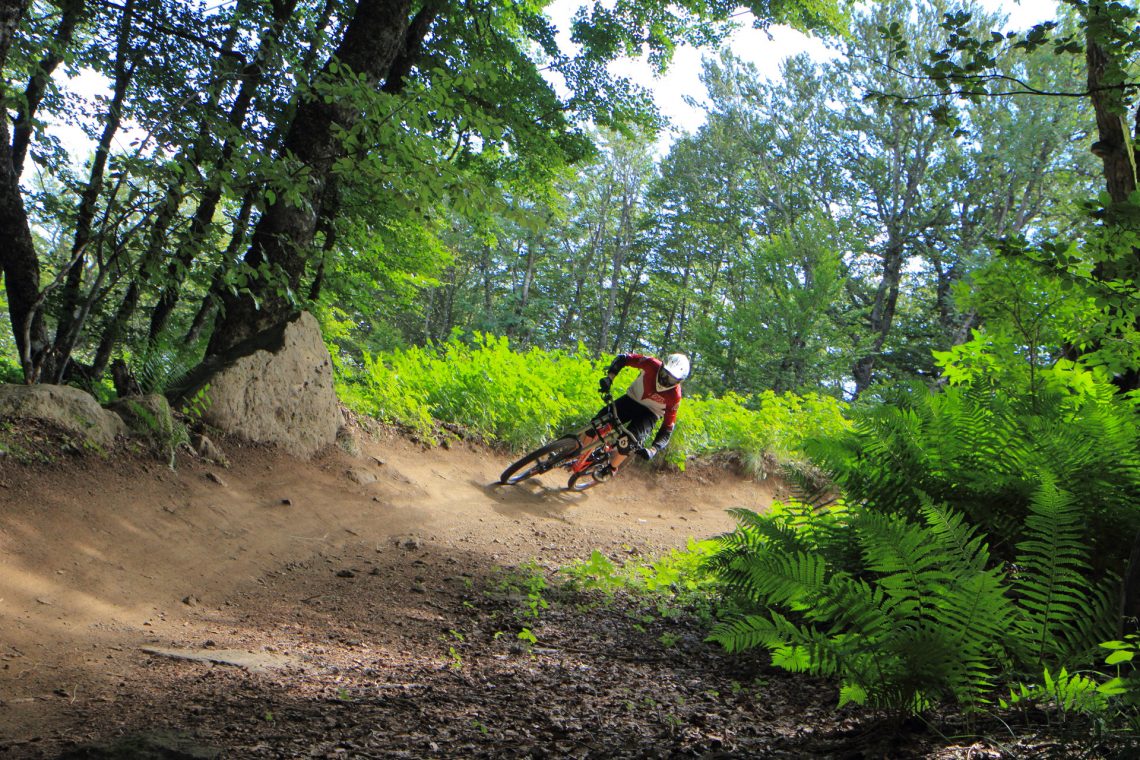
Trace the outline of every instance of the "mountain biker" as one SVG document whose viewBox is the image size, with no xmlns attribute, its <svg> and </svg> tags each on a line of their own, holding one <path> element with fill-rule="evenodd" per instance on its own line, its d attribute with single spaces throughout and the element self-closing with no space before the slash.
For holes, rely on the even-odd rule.
<svg viewBox="0 0 1140 760">
<path fill-rule="evenodd" d="M 652 357 L 632 353 L 617 355 L 599 382 L 599 389 L 603 392 L 609 391 L 616 376 L 622 368 L 629 366 L 639 370 L 640 374 L 629 387 L 626 393 L 614 402 L 617 414 L 635 439 L 631 441 L 625 436 L 620 440 L 610 464 L 594 476 L 600 480 L 611 476 L 634 451 L 644 459 L 650 460 L 668 443 L 673 430 L 681 397 L 681 384 L 690 374 L 690 361 L 684 354 L 676 353 L 668 355 L 664 361 Z M 662 423 L 649 447 L 643 445 L 657 419 L 662 419 Z"/>
</svg>

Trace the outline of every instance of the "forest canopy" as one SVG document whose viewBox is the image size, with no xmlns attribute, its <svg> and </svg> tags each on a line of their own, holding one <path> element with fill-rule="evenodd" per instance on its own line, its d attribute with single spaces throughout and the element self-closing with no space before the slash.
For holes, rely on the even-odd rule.
<svg viewBox="0 0 1140 760">
<path fill-rule="evenodd" d="M 991 341 L 1013 331 L 1039 330 L 1029 349 L 1040 358 L 1081 344 L 1118 345 L 1089 333 L 1098 306 L 1064 294 L 1068 318 L 1034 327 L 998 316 L 1013 303 L 1033 311 L 1046 293 L 1001 291 L 1039 243 L 1080 245 L 1091 220 L 1083 203 L 1103 186 L 1103 172 L 1088 149 L 1103 105 L 1087 95 L 1087 62 L 1078 43 L 1087 4 L 1063 5 L 1056 25 L 994 40 L 1003 19 L 980 7 L 880 2 L 847 14 L 831 3 L 751 3 L 743 16 L 735 4 L 710 2 L 588 4 L 575 15 L 567 42 L 538 3 L 243 0 L 220 4 L 130 0 L 121 4 L 5 0 L 3 45 L 4 185 L 5 364 L 9 378 L 107 388 L 113 362 L 151 389 L 302 308 L 317 312 L 345 366 L 364 367 L 364 355 L 480 331 L 509 337 L 520 349 L 687 350 L 701 368 L 694 385 L 705 392 L 818 391 L 851 398 L 880 382 L 939 375 L 931 352 L 949 350 L 983 328 Z M 835 53 L 825 61 L 793 56 L 772 80 L 727 50 L 706 56 L 702 78 L 709 94 L 706 122 L 659 152 L 661 121 L 648 91 L 606 66 L 619 55 L 641 54 L 663 71 L 680 43 L 714 47 L 737 23 L 791 24 L 826 40 Z M 61 126 L 84 131 L 93 151 L 77 163 L 59 137 Z M 106 82 L 107 91 L 87 96 L 68 83 L 75 75 Z M 1073 279 L 1037 268 L 1032 281 L 1053 291 Z M 979 92 L 998 83 L 1021 83 L 1005 92 Z M 964 41 L 977 37 L 990 47 L 971 51 Z"/>
<path fill-rule="evenodd" d="M 350 0 L 238 0 L 222 3 L 128 0 L 118 5 L 87 0 L 0 2 L 0 56 L 6 112 L 1 143 L 0 225 L 7 242 L 2 259 L 11 332 L 6 343 L 25 380 L 98 385 L 116 359 L 140 375 L 154 364 L 185 366 L 226 349 L 299 309 L 344 309 L 358 319 L 360 330 L 389 343 L 417 338 L 401 323 L 418 320 L 419 304 L 466 254 L 459 246 L 491 241 L 500 222 L 544 228 L 546 208 L 571 168 L 596 155 L 594 130 L 652 131 L 660 121 L 645 90 L 606 68 L 614 57 L 642 49 L 663 69 L 677 43 L 712 44 L 731 27 L 737 4 L 622 2 L 581 12 L 573 22 L 571 50 L 562 49 L 542 3 Z M 752 6 L 759 24 L 792 23 L 804 29 L 838 30 L 843 17 L 832 3 L 762 2 Z M 77 167 L 51 127 L 82 128 L 94 151 Z M 107 91 L 89 97 L 63 85 L 78 74 L 107 81 Z"/>
</svg>

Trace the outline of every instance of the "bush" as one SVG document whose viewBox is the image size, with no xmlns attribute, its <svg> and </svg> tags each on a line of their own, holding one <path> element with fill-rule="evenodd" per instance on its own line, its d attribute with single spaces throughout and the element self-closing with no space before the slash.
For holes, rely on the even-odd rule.
<svg viewBox="0 0 1140 760">
<path fill-rule="evenodd" d="M 503 442 L 515 450 L 536 445 L 570 428 L 584 424 L 600 405 L 595 387 L 606 366 L 597 360 L 591 360 L 583 347 L 574 352 L 512 351 L 506 338 L 476 333 L 468 344 L 455 337 L 443 344 L 395 350 L 376 357 L 366 355 L 364 371 L 339 379 L 338 390 L 343 401 L 353 409 L 387 421 L 408 425 L 433 441 L 433 421 L 456 423 L 491 441 Z"/>
<path fill-rule="evenodd" d="M 728 394 L 721 398 L 688 398 L 682 403 L 675 437 L 667 453 L 668 461 L 683 467 L 685 459 L 732 452 L 738 455 L 747 471 L 757 476 L 767 475 L 773 461 L 783 463 L 803 459 L 803 444 L 808 437 L 834 435 L 849 427 L 844 415 L 847 406 L 836 398 L 814 394 L 802 396 L 790 393 L 778 395 L 770 390 L 756 397 Z"/>
<path fill-rule="evenodd" d="M 958 513 L 927 501 L 918 507 L 921 523 L 877 511 L 865 505 L 849 508 L 840 505 L 818 512 L 804 505 L 777 506 L 769 516 L 738 510 L 739 529 L 721 539 L 721 549 L 709 561 L 731 596 L 749 610 L 716 626 L 710 637 L 732 652 L 763 646 L 772 653 L 773 663 L 789 670 L 836 678 L 841 684 L 840 703 L 872 704 L 906 714 L 922 711 L 939 701 L 950 700 L 972 710 L 990 701 L 1000 682 L 1039 672 L 1057 663 L 1091 664 L 1097 643 L 1110 635 L 1115 583 L 1090 580 L 1088 550 L 1076 528 L 1080 513 L 1072 498 L 1045 484 L 1035 499 L 1016 556 L 1017 574 L 1007 574 L 1003 563 L 993 561 L 984 536 Z"/>
<path fill-rule="evenodd" d="M 7 384 L 22 384 L 24 381 L 23 371 L 18 361 L 7 356 L 0 355 L 0 383 Z"/>
<path fill-rule="evenodd" d="M 1133 402 L 1118 395 L 1104 377 L 1068 364 L 1037 372 L 1034 392 L 1021 394 L 994 385 L 986 376 L 933 393 L 922 387 L 893 389 L 890 402 L 856 408 L 851 427 L 832 436 L 808 441 L 804 446 L 843 489 L 845 500 L 821 509 L 804 503 L 776 507 L 769 516 L 738 511 L 739 529 L 725 537 L 712 563 L 719 577 L 745 611 L 714 629 L 713 638 L 732 650 L 766 646 L 779 666 L 839 678 L 843 701 L 865 702 L 905 712 L 919 711 L 944 698 L 974 709 L 992 700 L 1003 684 L 1095 666 L 1097 643 L 1114 637 L 1119 622 L 1119 578 L 1126 567 L 1140 500 L 1140 439 Z M 1090 683 L 1065 681 L 1074 689 L 1087 691 Z"/>
<path fill-rule="evenodd" d="M 1044 372 L 1037 394 L 1023 395 L 984 383 L 953 386 L 935 394 L 919 387 L 894 392 L 891 402 L 863 408 L 854 414 L 853 426 L 838 435 L 806 441 L 805 450 L 842 488 L 849 501 L 870 504 L 877 510 L 917 520 L 923 498 L 952 507 L 986 532 L 1000 558 L 1010 559 L 1010 550 L 1018 541 L 1033 498 L 1043 482 L 1056 483 L 1079 499 L 1085 539 L 1093 545 L 1099 569 L 1120 573 L 1140 521 L 1140 427 L 1134 422 L 1135 404 L 1117 395 L 1113 386 L 1095 374 L 1064 366 Z"/>
<path fill-rule="evenodd" d="M 338 392 L 343 402 L 358 412 L 408 426 L 433 441 L 436 422 L 456 423 L 491 441 L 503 443 L 515 450 L 530 449 L 563 433 L 583 426 L 601 407 L 596 385 L 609 363 L 609 358 L 592 358 L 582 345 L 575 352 L 531 350 L 521 353 L 511 350 L 508 339 L 477 333 L 467 342 L 456 336 L 442 344 L 395 350 L 374 357 L 365 355 L 362 369 L 353 370 L 338 362 Z M 757 397 L 730 395 L 723 398 L 686 398 L 681 405 L 674 437 L 666 453 L 666 461 L 683 468 L 686 459 L 730 452 L 737 454 L 756 475 L 765 473 L 765 461 L 801 458 L 802 443 L 808 435 L 829 434 L 845 428 L 844 405 L 831 397 L 765 393 Z M 621 389 L 635 377 L 635 370 L 625 369 L 614 385 Z"/>
</svg>

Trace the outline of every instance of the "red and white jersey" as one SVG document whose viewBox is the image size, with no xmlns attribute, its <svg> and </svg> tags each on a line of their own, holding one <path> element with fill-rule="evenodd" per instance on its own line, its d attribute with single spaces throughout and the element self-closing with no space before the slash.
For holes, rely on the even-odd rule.
<svg viewBox="0 0 1140 760">
<path fill-rule="evenodd" d="M 675 424 L 679 403 L 681 399 L 681 385 L 677 385 L 663 389 L 657 388 L 657 376 L 663 362 L 655 358 L 632 353 L 625 355 L 626 359 L 625 366 L 634 367 L 641 373 L 628 389 L 627 395 L 653 412 L 657 418 L 663 418 L 662 427 L 672 428 Z"/>
</svg>

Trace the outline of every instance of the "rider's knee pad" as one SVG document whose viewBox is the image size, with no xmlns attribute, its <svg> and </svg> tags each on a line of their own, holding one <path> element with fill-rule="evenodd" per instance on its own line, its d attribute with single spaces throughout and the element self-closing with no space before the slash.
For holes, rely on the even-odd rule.
<svg viewBox="0 0 1140 760">
<path fill-rule="evenodd" d="M 623 434 L 617 441 L 617 451 L 623 455 L 627 456 L 629 455 L 638 448 L 638 443 L 632 436 Z"/>
</svg>

